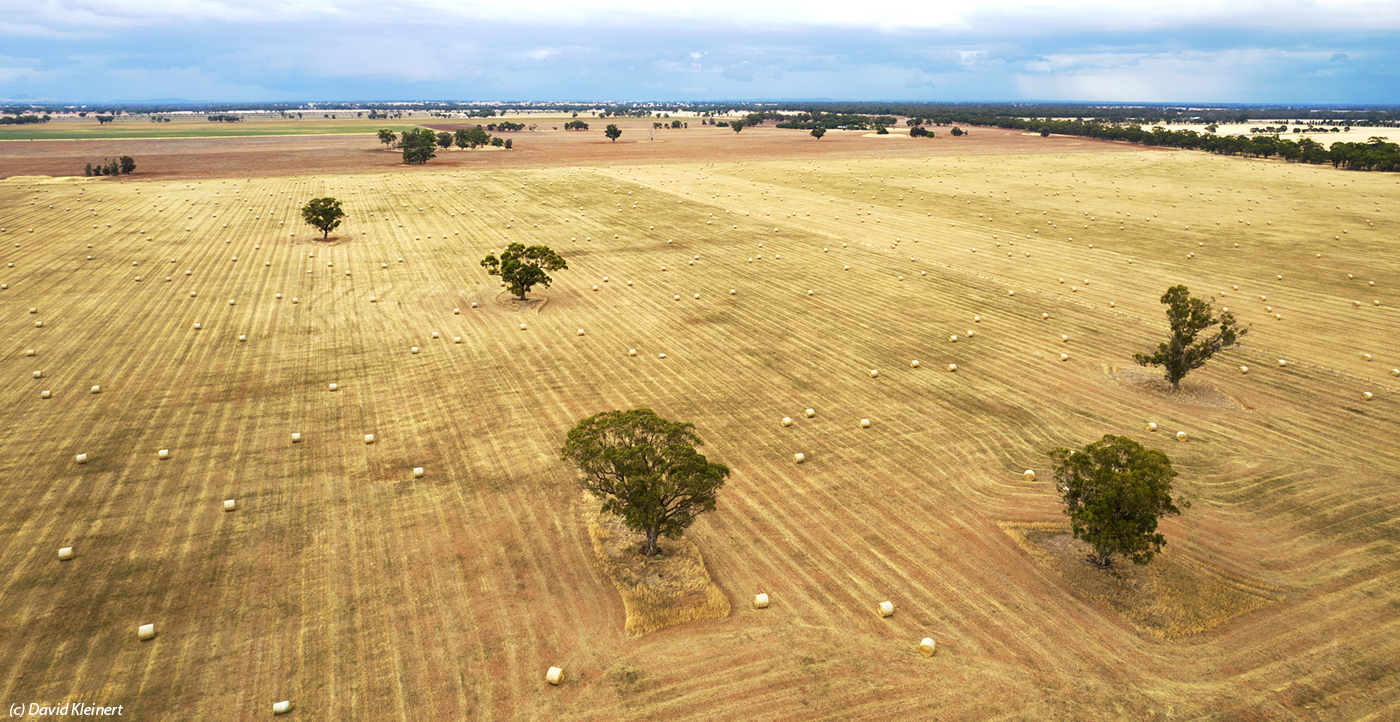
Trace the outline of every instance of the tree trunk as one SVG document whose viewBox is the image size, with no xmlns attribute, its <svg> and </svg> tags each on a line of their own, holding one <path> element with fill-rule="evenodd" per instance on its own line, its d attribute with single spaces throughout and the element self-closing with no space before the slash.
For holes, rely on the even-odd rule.
<svg viewBox="0 0 1400 722">
<path fill-rule="evenodd" d="M 646 530 L 646 540 L 644 550 L 644 555 L 650 557 L 658 555 L 657 542 L 659 535 L 659 529 L 654 527 Z"/>
</svg>

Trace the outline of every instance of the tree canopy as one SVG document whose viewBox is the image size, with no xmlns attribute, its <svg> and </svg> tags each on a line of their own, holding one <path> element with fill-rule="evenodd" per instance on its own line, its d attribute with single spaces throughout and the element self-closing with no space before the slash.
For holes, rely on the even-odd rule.
<svg viewBox="0 0 1400 722">
<path fill-rule="evenodd" d="M 582 487 L 603 501 L 603 511 L 620 516 L 627 527 L 646 536 L 643 554 L 656 555 L 659 535 L 677 539 L 700 513 L 715 510 L 717 492 L 730 473 L 727 466 L 709 461 L 695 449 L 702 444 L 691 423 L 672 422 L 645 408 L 628 411 L 606 411 L 579 422 L 568 434 L 560 457 L 577 465 L 583 476 Z"/>
<path fill-rule="evenodd" d="M 618 137 L 623 133 L 615 124 L 609 124 L 604 131 L 606 137 L 615 142 Z"/>
<path fill-rule="evenodd" d="M 346 215 L 337 199 L 329 197 L 312 199 L 302 208 L 302 214 L 305 221 L 323 232 L 323 238 L 327 238 L 329 231 L 334 229 L 340 225 L 341 221 Z"/>
<path fill-rule="evenodd" d="M 415 128 L 403 131 L 400 140 L 400 145 L 402 152 L 403 163 L 411 165 L 423 165 L 430 159 L 436 157 L 437 135 L 429 128 Z"/>
<path fill-rule="evenodd" d="M 378 132 L 378 140 L 387 146 L 392 146 L 397 140 L 396 134 L 390 130 L 386 129 L 380 129 Z"/>
<path fill-rule="evenodd" d="M 480 265 L 488 270 L 489 275 L 499 276 L 508 284 L 512 292 L 524 300 L 529 290 L 536 285 L 550 286 L 552 280 L 546 272 L 567 269 L 566 261 L 549 247 L 541 245 L 527 247 L 517 242 L 509 245 L 499 259 L 494 255 L 488 255 L 482 260 Z"/>
<path fill-rule="evenodd" d="M 1054 459 L 1054 480 L 1067 507 L 1064 513 L 1071 518 L 1073 536 L 1094 548 L 1091 561 L 1102 567 L 1110 566 L 1113 554 L 1122 554 L 1138 565 L 1145 565 L 1166 545 L 1166 537 L 1156 531 L 1159 519 L 1168 514 L 1177 516 L 1181 512 L 1171 498 L 1171 480 L 1177 475 L 1165 453 L 1144 447 L 1131 439 L 1110 434 L 1080 450 L 1057 448 L 1047 453 Z"/>
<path fill-rule="evenodd" d="M 1160 300 L 1168 307 L 1167 314 L 1172 334 L 1170 340 L 1160 344 L 1152 354 L 1135 354 L 1134 359 L 1142 366 L 1164 366 L 1164 378 L 1171 383 L 1173 390 L 1179 390 L 1180 380 L 1190 371 L 1201 367 L 1218 352 L 1238 344 L 1238 338 L 1248 332 L 1248 328 L 1240 328 L 1230 311 L 1222 312 L 1219 317 L 1214 316 L 1209 301 L 1190 296 L 1188 288 L 1183 285 L 1170 287 Z M 1196 339 L 1201 332 L 1218 324 L 1218 330 L 1204 338 Z"/>
</svg>

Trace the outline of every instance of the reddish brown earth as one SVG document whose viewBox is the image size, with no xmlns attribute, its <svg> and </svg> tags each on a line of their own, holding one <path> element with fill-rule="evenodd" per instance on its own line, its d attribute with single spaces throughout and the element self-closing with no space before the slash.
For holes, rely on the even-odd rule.
<svg viewBox="0 0 1400 722">
<path fill-rule="evenodd" d="M 805 131 L 781 130 L 769 126 L 746 129 L 737 135 L 727 128 L 705 127 L 652 130 L 651 121 L 617 121 L 624 134 L 617 142 L 609 141 L 600 133 L 606 122 L 594 121 L 586 132 L 542 130 L 500 134 L 514 141 L 514 150 L 440 150 L 425 168 L 473 170 L 748 160 L 927 157 L 1137 151 L 1143 148 L 1128 144 L 1058 136 L 1043 138 L 1018 131 L 989 128 L 972 129 L 969 135 L 953 138 L 946 128 L 934 128 L 937 138 L 867 137 L 865 131 L 831 131 L 818 141 Z M 133 180 L 259 177 L 411 171 L 419 168 L 402 164 L 399 152 L 387 149 L 370 135 L 334 135 L 57 141 L 0 141 L 0 177 L 80 175 L 86 162 L 130 154 L 139 164 Z M 469 125 L 439 124 L 427 127 L 450 131 Z"/>
</svg>

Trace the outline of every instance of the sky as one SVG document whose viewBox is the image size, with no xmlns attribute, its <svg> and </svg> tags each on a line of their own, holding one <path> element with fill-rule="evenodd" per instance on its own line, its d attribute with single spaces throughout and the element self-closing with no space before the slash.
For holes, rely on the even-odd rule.
<svg viewBox="0 0 1400 722">
<path fill-rule="evenodd" d="M 823 99 L 927 101 L 1083 101 L 1180 103 L 1400 104 L 1400 0 L 1174 0 L 1146 4 L 1110 0 L 897 0 L 893 2 L 770 0 L 697 3 L 680 0 L 106 0 L 0 0 L 0 99 L 84 103 L 162 101 L 221 102 L 449 100 L 674 101 Z"/>
</svg>

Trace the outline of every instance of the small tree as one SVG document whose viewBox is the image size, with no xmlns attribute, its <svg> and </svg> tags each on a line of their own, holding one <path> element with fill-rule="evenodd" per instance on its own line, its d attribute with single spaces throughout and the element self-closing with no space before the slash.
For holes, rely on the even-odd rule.
<svg viewBox="0 0 1400 722">
<path fill-rule="evenodd" d="M 822 127 L 818 127 L 811 130 L 811 136 L 819 140 L 825 135 L 826 129 Z"/>
<path fill-rule="evenodd" d="M 736 134 L 741 132 L 747 123 L 745 120 L 740 119 L 738 120 L 734 120 L 730 125 L 731 128 Z"/>
<path fill-rule="evenodd" d="M 646 408 L 625 411 L 606 411 L 582 421 L 569 432 L 560 457 L 577 465 L 584 476 L 582 487 L 603 501 L 602 510 L 620 516 L 627 527 L 647 537 L 642 552 L 650 557 L 656 555 L 658 537 L 678 538 L 700 513 L 715 510 L 717 492 L 729 474 L 728 466 L 710 462 L 694 448 L 703 445 L 692 424 L 668 421 Z"/>
<path fill-rule="evenodd" d="M 330 197 L 314 199 L 308 202 L 302 210 L 303 219 L 309 224 L 323 231 L 323 238 L 328 238 L 329 231 L 334 229 L 340 225 L 341 221 L 346 215 L 341 206 L 339 201 Z"/>
<path fill-rule="evenodd" d="M 454 138 L 453 134 L 445 131 L 436 134 L 436 144 L 441 148 L 446 149 L 452 146 Z"/>
<path fill-rule="evenodd" d="M 1173 390 L 1179 390 L 1180 380 L 1190 371 L 1201 367 L 1218 352 L 1238 344 L 1238 338 L 1248 332 L 1248 328 L 1240 328 L 1232 314 L 1227 311 L 1215 318 L 1208 301 L 1191 297 L 1184 284 L 1170 287 L 1160 300 L 1168 307 L 1167 314 L 1172 333 L 1170 341 L 1160 344 L 1152 355 L 1135 354 L 1134 359 L 1142 366 L 1164 366 L 1164 378 L 1171 383 Z M 1218 332 L 1197 341 L 1197 336 L 1201 331 L 1219 324 Z"/>
<path fill-rule="evenodd" d="M 1180 511 L 1171 498 L 1171 480 L 1177 475 L 1165 453 L 1144 447 L 1127 437 L 1107 435 L 1079 450 L 1057 448 L 1047 453 L 1054 459 L 1054 480 L 1067 507 L 1065 513 L 1070 517 L 1073 535 L 1093 547 L 1092 563 L 1108 568 L 1113 554 L 1123 554 L 1139 565 L 1145 565 L 1166 543 L 1165 537 L 1156 531 L 1159 519 L 1167 514 L 1178 515 Z"/>
<path fill-rule="evenodd" d="M 547 287 L 553 282 L 546 272 L 567 269 L 566 261 L 551 249 L 543 245 L 527 247 L 520 243 L 511 243 L 498 259 L 493 255 L 488 255 L 482 260 L 480 265 L 488 270 L 489 275 L 500 276 L 509 286 L 512 292 L 524 300 L 530 289 L 537 284 Z"/>
<path fill-rule="evenodd" d="M 136 166 L 134 159 L 129 156 L 124 155 L 119 158 L 119 169 L 121 174 L 131 174 L 134 170 Z"/>
<path fill-rule="evenodd" d="M 615 142 L 618 137 L 623 133 L 615 124 L 609 124 L 604 131 L 606 137 Z"/>
</svg>

